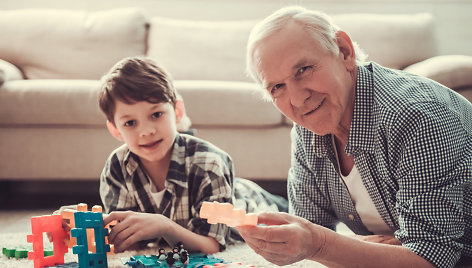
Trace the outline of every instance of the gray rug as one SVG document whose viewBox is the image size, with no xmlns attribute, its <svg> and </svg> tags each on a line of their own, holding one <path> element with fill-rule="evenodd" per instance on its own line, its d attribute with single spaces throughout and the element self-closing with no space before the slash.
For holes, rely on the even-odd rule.
<svg viewBox="0 0 472 268">
<path fill-rule="evenodd" d="M 223 259 L 228 262 L 238 262 L 244 265 L 253 265 L 256 267 L 280 267 L 270 263 L 257 254 L 244 243 L 240 243 L 228 247 L 225 251 L 214 254 L 215 257 Z M 28 233 L 0 233 L 0 247 L 15 248 L 30 246 L 32 245 L 26 241 L 26 237 Z M 122 253 L 111 255 L 107 257 L 108 267 L 129 267 L 122 264 L 121 259 L 137 255 L 147 255 L 156 254 L 156 249 L 146 249 L 148 250 L 133 251 L 129 251 Z M 1 253 L 0 260 L 0 267 L 33 267 L 33 260 L 23 259 L 8 258 Z M 326 267 L 316 262 L 305 260 L 289 266 L 287 267 L 303 267 L 309 268 Z M 77 262 L 78 260 L 77 255 L 73 254 L 71 249 L 64 257 L 66 263 L 69 262 Z M 48 242 L 44 242 L 46 247 Z"/>
</svg>

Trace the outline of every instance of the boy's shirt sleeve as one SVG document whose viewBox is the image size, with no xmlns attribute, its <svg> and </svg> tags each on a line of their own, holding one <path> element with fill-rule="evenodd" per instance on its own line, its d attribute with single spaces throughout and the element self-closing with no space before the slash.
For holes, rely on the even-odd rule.
<svg viewBox="0 0 472 268">
<path fill-rule="evenodd" d="M 233 184 L 233 165 L 230 157 L 225 154 L 207 152 L 203 158 L 196 158 L 190 172 L 194 185 L 189 187 L 191 202 L 191 210 L 192 216 L 188 223 L 188 229 L 198 234 L 215 238 L 220 245 L 220 250 L 224 250 L 228 242 L 230 230 L 228 226 L 224 224 L 209 224 L 206 219 L 200 218 L 200 209 L 204 201 L 212 202 L 215 201 L 222 203 L 232 202 Z"/>
<path fill-rule="evenodd" d="M 130 194 L 126 186 L 125 178 L 122 171 L 122 165 L 120 164 L 120 160 L 116 152 L 113 152 L 107 160 L 101 175 L 100 182 L 100 195 L 104 208 L 105 213 L 110 213 L 111 211 L 124 210 L 130 210 L 137 211 L 137 205 L 135 201 Z"/>
</svg>

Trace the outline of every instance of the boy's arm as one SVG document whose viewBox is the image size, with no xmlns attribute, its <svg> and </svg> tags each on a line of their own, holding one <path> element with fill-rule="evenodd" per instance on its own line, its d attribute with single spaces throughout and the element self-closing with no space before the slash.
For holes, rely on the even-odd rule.
<svg viewBox="0 0 472 268">
<path fill-rule="evenodd" d="M 192 251 L 200 251 L 207 254 L 214 253 L 219 251 L 219 244 L 214 238 L 197 234 L 183 227 L 161 214 L 146 213 L 142 213 L 130 211 L 116 211 L 109 214 L 104 220 L 105 225 L 115 220 L 118 222 L 112 229 L 108 237 L 109 241 L 115 245 L 115 252 L 120 252 L 129 248 L 140 241 L 158 238 L 164 238 L 169 245 L 174 245 L 178 242 L 182 242 L 187 250 Z"/>
</svg>

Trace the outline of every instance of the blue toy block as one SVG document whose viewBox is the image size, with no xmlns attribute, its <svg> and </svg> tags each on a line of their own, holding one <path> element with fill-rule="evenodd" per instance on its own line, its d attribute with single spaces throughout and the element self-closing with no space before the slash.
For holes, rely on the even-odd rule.
<svg viewBox="0 0 472 268">
<path fill-rule="evenodd" d="M 85 212 L 79 211 L 74 213 L 75 228 L 71 230 L 71 236 L 77 238 L 77 245 L 73 247 L 73 253 L 78 254 L 79 264 L 79 268 L 92 267 L 99 268 L 108 267 L 107 260 L 107 254 L 110 250 L 110 246 L 105 243 L 105 238 L 108 234 L 108 230 L 104 228 L 103 217 L 101 212 Z M 87 228 L 93 228 L 94 232 L 96 247 L 96 253 L 90 253 L 88 248 L 87 233 Z"/>
</svg>

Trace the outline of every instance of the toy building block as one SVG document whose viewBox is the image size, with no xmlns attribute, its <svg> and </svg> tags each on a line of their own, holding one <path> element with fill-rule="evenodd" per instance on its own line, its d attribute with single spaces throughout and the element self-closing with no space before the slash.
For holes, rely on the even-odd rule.
<svg viewBox="0 0 472 268">
<path fill-rule="evenodd" d="M 27 236 L 27 242 L 32 243 L 33 247 L 33 251 L 28 253 L 28 259 L 34 260 L 34 267 L 36 268 L 64 263 L 64 254 L 68 252 L 68 248 L 63 242 L 67 235 L 67 234 L 62 227 L 62 215 L 47 215 L 45 216 L 32 217 L 31 220 L 32 234 Z M 43 243 L 43 232 L 47 232 L 52 233 L 52 238 L 54 253 L 52 256 L 46 256 Z"/>
<path fill-rule="evenodd" d="M 77 205 L 77 210 L 70 209 L 66 209 L 61 213 L 62 217 L 68 221 L 71 229 L 75 228 L 74 213 L 78 211 L 86 212 L 87 210 L 87 204 L 83 203 L 81 203 Z M 72 248 L 75 245 L 77 245 L 77 241 L 76 238 L 71 236 L 69 231 L 66 239 L 65 242 L 68 247 L 68 248 Z"/>
<path fill-rule="evenodd" d="M 212 224 L 223 223 L 231 227 L 247 225 L 251 225 L 256 226 L 258 220 L 257 215 L 252 213 L 246 214 L 245 210 L 238 209 L 234 209 L 233 205 L 229 203 L 219 203 L 215 201 L 213 202 L 203 202 L 200 211 L 200 217 L 207 219 L 208 223 Z"/>
<path fill-rule="evenodd" d="M 77 210 L 71 209 L 66 209 L 61 213 L 62 217 L 68 221 L 71 229 L 75 228 L 74 213 L 78 211 L 84 212 L 88 212 L 88 207 L 86 203 L 81 203 L 77 205 Z M 94 231 L 93 229 L 88 229 L 87 232 L 88 250 L 93 253 L 97 252 L 96 251 Z M 77 241 L 75 237 L 72 237 L 70 232 L 68 232 L 68 238 L 64 241 L 70 249 L 75 245 L 77 245 Z M 98 205 L 92 206 L 92 212 L 102 212 L 102 207 Z M 105 226 L 110 232 L 111 226 L 116 225 L 116 220 Z M 110 245 L 110 252 L 107 254 L 114 254 L 114 245 Z M 104 237 L 107 244 L 108 244 L 108 237 Z"/>
<path fill-rule="evenodd" d="M 74 214 L 75 228 L 71 230 L 71 236 L 77 238 L 77 245 L 73 247 L 73 253 L 78 255 L 79 263 L 79 267 L 107 267 L 107 258 L 106 254 L 110 251 L 110 247 L 105 242 L 105 238 L 108 234 L 108 230 L 104 228 L 103 217 L 102 213 L 98 212 L 85 212 L 79 211 Z M 89 253 L 88 246 L 88 238 L 87 231 L 89 228 L 93 228 L 96 248 L 96 253 Z"/>
</svg>

